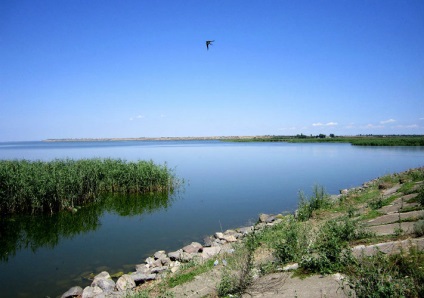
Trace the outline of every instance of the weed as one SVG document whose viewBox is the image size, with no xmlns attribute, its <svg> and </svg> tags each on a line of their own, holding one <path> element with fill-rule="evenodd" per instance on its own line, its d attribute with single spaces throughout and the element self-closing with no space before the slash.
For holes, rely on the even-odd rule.
<svg viewBox="0 0 424 298">
<path fill-rule="evenodd" d="M 303 192 L 299 192 L 299 202 L 297 212 L 297 218 L 301 221 L 305 221 L 312 217 L 313 212 L 320 209 L 325 208 L 330 206 L 332 204 L 327 193 L 326 195 L 324 188 L 321 186 L 315 185 L 313 189 L 313 195 L 308 199 Z"/>
<path fill-rule="evenodd" d="M 348 272 L 347 285 L 355 291 L 357 297 L 423 297 L 424 291 L 424 270 L 422 266 L 424 259 L 423 252 L 416 251 L 415 249 L 410 249 L 409 254 L 402 253 L 390 256 L 379 253 L 373 256 L 362 256 L 355 262 L 348 266 Z"/>
<path fill-rule="evenodd" d="M 252 273 L 254 258 L 254 252 L 258 244 L 255 232 L 253 232 L 246 237 L 241 245 L 237 245 L 233 254 L 228 260 L 228 265 L 223 267 L 223 271 L 221 280 L 217 287 L 217 292 L 220 297 L 231 295 L 241 295 L 251 283 L 253 279 L 253 271 Z"/>
<path fill-rule="evenodd" d="M 424 220 L 421 220 L 417 221 L 414 225 L 413 230 L 417 237 L 419 237 L 424 236 Z"/>
</svg>

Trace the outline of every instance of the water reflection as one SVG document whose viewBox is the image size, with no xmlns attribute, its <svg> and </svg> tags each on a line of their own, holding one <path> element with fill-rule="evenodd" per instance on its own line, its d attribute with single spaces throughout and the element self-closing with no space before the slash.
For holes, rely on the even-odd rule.
<svg viewBox="0 0 424 298">
<path fill-rule="evenodd" d="M 151 213 L 158 210 L 169 208 L 174 200 L 174 195 L 166 193 L 150 193 L 152 194 L 134 195 L 111 195 L 103 197 L 98 203 L 75 209 L 71 211 L 64 211 L 51 215 L 25 215 L 0 217 L 0 262 L 6 262 L 20 250 L 25 249 L 30 249 L 34 252 L 41 247 L 48 247 L 52 248 L 59 244 L 60 240 L 66 238 L 72 238 L 77 235 L 93 231 L 99 228 L 101 224 L 100 220 L 105 212 L 115 213 L 121 216 L 137 216 Z"/>
</svg>

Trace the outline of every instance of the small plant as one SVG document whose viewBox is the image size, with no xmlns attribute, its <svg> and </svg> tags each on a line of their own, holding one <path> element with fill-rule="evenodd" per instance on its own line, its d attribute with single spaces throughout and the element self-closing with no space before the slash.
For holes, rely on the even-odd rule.
<svg viewBox="0 0 424 298">
<path fill-rule="evenodd" d="M 424 206 L 424 185 L 422 185 L 419 190 L 417 197 L 417 199 L 418 203 L 422 206 Z"/>
<path fill-rule="evenodd" d="M 349 265 L 348 270 L 349 274 L 346 282 L 350 289 L 354 290 L 357 297 L 423 297 L 424 291 L 424 270 L 422 265 L 424 260 L 424 253 L 411 248 L 408 255 L 402 253 L 390 256 L 379 253 L 373 256 L 362 256 L 355 262 Z"/>
<path fill-rule="evenodd" d="M 230 295 L 241 295 L 251 283 L 253 279 L 253 270 L 254 253 L 258 245 L 255 232 L 253 232 L 247 236 L 241 244 L 237 246 L 230 259 L 228 257 L 228 265 L 223 267 L 223 271 L 221 280 L 217 287 L 217 292 L 218 296 L 222 297 Z"/>
<path fill-rule="evenodd" d="M 384 205 L 384 203 L 381 196 L 377 198 L 372 200 L 368 203 L 369 207 L 373 210 L 376 210 L 382 208 Z"/>
<path fill-rule="evenodd" d="M 420 220 L 418 221 L 414 224 L 414 228 L 413 229 L 415 234 L 419 237 L 424 236 L 424 220 Z"/>
<path fill-rule="evenodd" d="M 305 221 L 311 218 L 314 211 L 317 210 L 328 207 L 331 205 L 328 194 L 326 194 L 324 188 L 321 186 L 315 185 L 313 189 L 313 195 L 308 199 L 303 192 L 299 192 L 299 202 L 297 212 L 297 218 L 301 221 Z"/>
</svg>

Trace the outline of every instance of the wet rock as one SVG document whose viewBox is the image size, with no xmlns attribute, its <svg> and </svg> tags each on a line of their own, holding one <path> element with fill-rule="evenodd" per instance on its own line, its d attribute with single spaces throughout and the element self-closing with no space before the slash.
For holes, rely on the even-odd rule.
<svg viewBox="0 0 424 298">
<path fill-rule="evenodd" d="M 196 242 L 192 242 L 191 244 L 184 247 L 183 246 L 183 251 L 190 254 L 196 253 L 200 251 L 201 252 L 203 248 L 203 247 L 200 243 Z"/>
<path fill-rule="evenodd" d="M 77 286 L 71 288 L 60 297 L 63 298 L 67 298 L 74 297 L 82 295 L 83 291 L 83 289 L 81 287 Z"/>
<path fill-rule="evenodd" d="M 126 291 L 135 287 L 136 286 L 135 282 L 131 276 L 127 274 L 125 274 L 119 278 L 116 283 L 116 287 L 118 290 L 119 291 Z"/>
<path fill-rule="evenodd" d="M 99 287 L 95 286 L 95 287 L 86 286 L 88 287 L 84 288 L 82 295 L 82 298 L 98 298 L 105 297 L 103 290 Z"/>
</svg>

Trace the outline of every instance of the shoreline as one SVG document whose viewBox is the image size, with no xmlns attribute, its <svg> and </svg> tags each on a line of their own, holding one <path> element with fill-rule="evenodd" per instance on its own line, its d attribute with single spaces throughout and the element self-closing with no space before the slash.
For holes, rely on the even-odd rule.
<svg viewBox="0 0 424 298">
<path fill-rule="evenodd" d="M 261 231 L 267 227 L 271 227 L 281 222 L 286 215 L 297 217 L 297 209 L 294 213 L 290 212 L 283 212 L 275 214 L 267 214 L 259 213 L 257 223 L 250 226 L 236 228 L 214 233 L 213 235 L 207 236 L 203 239 L 203 245 L 198 242 L 193 242 L 173 252 L 167 252 L 160 250 L 156 252 L 142 263 L 134 265 L 136 271 L 125 274 L 121 273 L 119 276 L 111 275 L 105 271 L 92 276 L 92 283 L 84 288 L 77 286 L 71 288 L 61 296 L 62 298 L 71 297 L 82 295 L 84 297 L 93 297 L 98 294 L 106 294 L 106 297 L 124 297 L 139 286 L 148 282 L 159 281 L 168 275 L 177 272 L 182 264 L 194 261 L 198 264 L 202 264 L 215 260 L 213 266 L 222 265 L 219 260 L 218 256 L 223 254 L 230 255 L 234 252 L 232 245 L 243 240 L 244 237 L 254 231 Z M 346 189 L 339 190 L 339 194 L 327 194 L 329 199 L 334 202 L 338 201 L 341 198 L 353 193 L 360 193 L 365 191 L 377 183 L 385 175 L 364 182 L 360 185 Z M 390 174 L 397 177 L 412 171 L 424 169 L 421 167 L 413 168 L 404 171 Z M 284 267 L 283 271 L 290 271 L 298 268 L 292 269 L 291 265 Z M 392 195 L 392 189 L 388 189 L 387 194 Z M 116 283 L 112 278 L 116 279 Z"/>
</svg>

